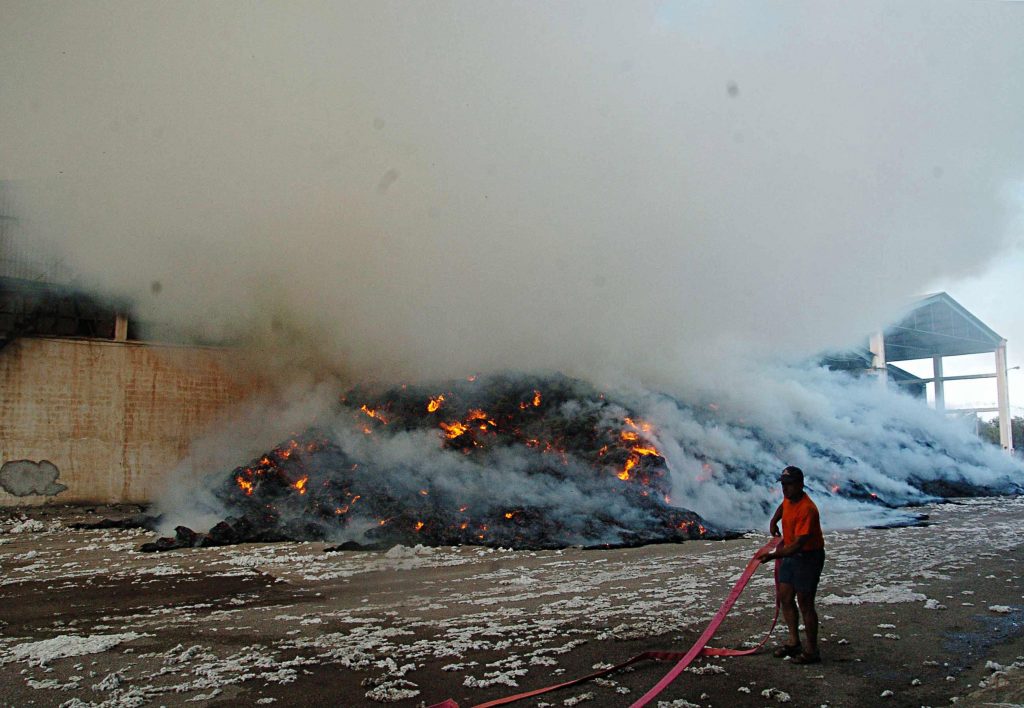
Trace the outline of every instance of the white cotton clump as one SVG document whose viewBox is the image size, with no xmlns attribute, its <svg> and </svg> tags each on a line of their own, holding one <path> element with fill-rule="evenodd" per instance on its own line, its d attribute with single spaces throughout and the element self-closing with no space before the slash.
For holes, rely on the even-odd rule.
<svg viewBox="0 0 1024 708">
<path fill-rule="evenodd" d="M 387 681 L 382 683 L 365 693 L 365 697 L 370 700 L 381 703 L 392 703 L 413 698 L 419 695 L 420 691 L 417 685 L 409 681 L 402 679 L 396 679 L 391 681 Z"/>
<path fill-rule="evenodd" d="M 121 633 L 123 634 L 81 636 L 73 635 L 61 635 L 51 639 L 15 645 L 5 652 L 6 658 L 17 661 L 22 660 L 27 661 L 32 665 L 43 665 L 55 659 L 98 653 L 106 651 L 123 642 L 132 641 L 145 635 L 133 632 Z"/>
<path fill-rule="evenodd" d="M 934 599 L 930 598 L 926 600 L 924 605 L 925 609 L 934 610 L 942 610 L 947 609 L 946 606 L 940 603 Z"/>
<path fill-rule="evenodd" d="M 700 666 L 694 666 L 688 667 L 684 670 L 697 675 L 716 674 L 725 674 L 726 672 L 725 668 L 716 664 L 707 664 Z"/>
<path fill-rule="evenodd" d="M 432 555 L 436 552 L 435 549 L 418 544 L 414 547 L 409 547 L 401 545 L 396 545 L 384 553 L 384 557 L 391 559 L 401 559 L 414 558 L 418 556 L 427 556 Z"/>
<path fill-rule="evenodd" d="M 21 533 L 36 532 L 44 530 L 45 526 L 42 522 L 34 519 L 25 519 L 20 522 L 15 524 L 8 529 L 8 533 L 16 534 L 17 533 Z"/>
<path fill-rule="evenodd" d="M 73 690 L 79 688 L 79 683 L 75 679 L 66 683 L 62 683 L 55 679 L 47 679 L 39 681 L 30 679 L 26 683 L 32 688 L 38 690 L 44 689 L 51 690 Z"/>
<path fill-rule="evenodd" d="M 880 697 L 886 698 L 891 697 L 895 694 L 892 690 L 884 690 L 880 695 Z"/>
<path fill-rule="evenodd" d="M 504 672 L 492 672 L 485 674 L 483 678 L 479 679 L 472 676 L 468 676 L 464 679 L 463 686 L 471 688 L 485 688 L 499 684 L 505 685 L 513 688 L 519 686 L 515 678 L 526 674 L 528 670 L 522 669 L 517 669 Z"/>
<path fill-rule="evenodd" d="M 594 692 L 587 692 L 564 700 L 562 705 L 569 706 L 573 706 L 577 704 L 594 700 L 595 696 Z"/>
<path fill-rule="evenodd" d="M 218 688 L 214 688 L 210 692 L 203 694 L 198 694 L 186 700 L 186 702 L 203 702 L 211 700 L 215 698 L 222 693 L 222 689 Z"/>
<path fill-rule="evenodd" d="M 846 596 L 840 596 L 833 594 L 820 598 L 819 603 L 825 605 L 892 604 L 923 601 L 928 599 L 925 595 L 915 592 L 903 587 L 885 587 L 877 585 L 862 590 L 854 595 Z"/>
<path fill-rule="evenodd" d="M 776 688 L 766 688 L 761 693 L 762 697 L 769 699 L 774 699 L 780 703 L 787 703 L 791 701 L 791 696 L 786 692 Z"/>
<path fill-rule="evenodd" d="M 1002 614 L 1007 614 L 1013 612 L 1013 608 L 1009 606 L 1003 605 L 993 605 L 988 607 L 989 611 Z"/>
<path fill-rule="evenodd" d="M 182 574 L 184 571 L 180 568 L 168 565 L 159 565 L 148 568 L 141 568 L 134 571 L 134 574 L 139 575 L 144 575 L 165 576 Z"/>
<path fill-rule="evenodd" d="M 123 672 L 115 672 L 109 674 L 98 683 L 91 686 L 91 690 L 99 692 L 104 691 L 111 691 L 119 687 L 125 679 Z"/>
</svg>

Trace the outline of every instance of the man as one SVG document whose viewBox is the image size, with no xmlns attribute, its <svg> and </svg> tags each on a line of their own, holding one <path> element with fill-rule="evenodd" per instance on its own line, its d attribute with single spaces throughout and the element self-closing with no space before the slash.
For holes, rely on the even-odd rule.
<svg viewBox="0 0 1024 708">
<path fill-rule="evenodd" d="M 777 597 L 789 631 L 789 641 L 773 651 L 776 658 L 791 657 L 792 663 L 801 664 L 820 663 L 818 643 L 818 618 L 814 603 L 817 588 L 825 557 L 823 536 L 817 507 L 804 491 L 803 471 L 798 467 L 787 466 L 780 476 L 784 499 L 771 518 L 770 529 L 771 536 L 780 536 L 778 522 L 782 523 L 782 542 L 774 552 L 763 552 L 757 557 L 763 562 L 779 558 Z M 803 648 L 800 641 L 797 605 L 805 627 L 805 642 Z"/>
</svg>

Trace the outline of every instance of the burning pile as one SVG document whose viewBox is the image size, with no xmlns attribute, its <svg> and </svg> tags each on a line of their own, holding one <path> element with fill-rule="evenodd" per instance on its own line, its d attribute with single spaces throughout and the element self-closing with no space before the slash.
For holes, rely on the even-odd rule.
<svg viewBox="0 0 1024 708">
<path fill-rule="evenodd" d="M 668 471 L 653 427 L 582 382 L 560 377 L 524 380 L 495 376 L 484 381 L 473 378 L 432 387 L 404 386 L 381 391 L 358 389 L 345 394 L 333 423 L 295 436 L 247 466 L 237 468 L 219 485 L 217 495 L 231 516 L 203 535 L 179 526 L 175 537 L 161 539 L 143 550 L 270 540 L 345 540 L 349 547 L 379 547 L 397 543 L 434 545 L 473 544 L 519 548 L 548 548 L 572 545 L 627 545 L 723 536 L 695 514 L 671 505 Z"/>
</svg>

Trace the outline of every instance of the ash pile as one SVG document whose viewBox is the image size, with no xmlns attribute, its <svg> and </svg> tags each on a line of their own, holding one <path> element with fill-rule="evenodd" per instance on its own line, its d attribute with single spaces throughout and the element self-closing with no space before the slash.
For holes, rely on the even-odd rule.
<svg viewBox="0 0 1024 708">
<path fill-rule="evenodd" d="M 179 525 L 174 535 L 142 546 L 143 552 L 260 541 L 325 540 L 340 543 L 336 548 L 382 548 L 396 544 L 451 545 L 462 544 L 529 549 L 559 548 L 573 545 L 606 547 L 727 537 L 691 511 L 673 505 L 667 466 L 652 426 L 589 385 L 566 377 L 519 379 L 501 376 L 478 380 L 474 377 L 432 386 L 403 386 L 380 390 L 365 388 L 346 392 L 330 422 L 297 434 L 247 466 L 239 467 L 215 481 L 215 494 L 227 512 L 226 518 L 204 534 Z"/>
</svg>

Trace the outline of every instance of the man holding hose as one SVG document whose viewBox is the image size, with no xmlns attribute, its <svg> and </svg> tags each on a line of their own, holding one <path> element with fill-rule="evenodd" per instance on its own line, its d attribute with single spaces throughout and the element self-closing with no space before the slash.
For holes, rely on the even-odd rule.
<svg viewBox="0 0 1024 708">
<path fill-rule="evenodd" d="M 817 507 L 804 491 L 803 471 L 798 467 L 787 466 L 778 477 L 782 487 L 784 499 L 773 515 L 770 524 L 771 536 L 780 536 L 778 524 L 782 523 L 782 542 L 774 552 L 763 552 L 757 557 L 763 562 L 781 558 L 778 574 L 778 600 L 789 631 L 789 640 L 774 651 L 776 658 L 791 657 L 792 663 L 801 664 L 819 663 L 821 659 L 818 644 L 818 618 L 814 603 L 817 588 L 825 557 L 823 536 Z M 802 648 L 799 633 L 799 616 L 804 620 L 805 642 Z"/>
</svg>

